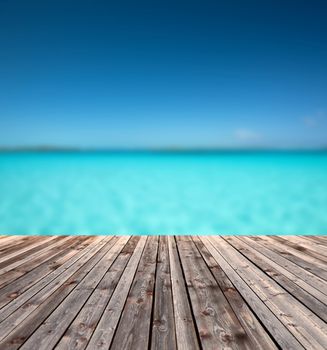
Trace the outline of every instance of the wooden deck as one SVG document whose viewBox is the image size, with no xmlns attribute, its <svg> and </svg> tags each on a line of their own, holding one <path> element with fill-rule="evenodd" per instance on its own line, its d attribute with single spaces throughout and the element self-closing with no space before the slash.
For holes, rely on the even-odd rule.
<svg viewBox="0 0 327 350">
<path fill-rule="evenodd" d="M 1 236 L 0 241 L 0 349 L 31 349 L 35 350 L 66 349 L 180 349 L 184 350 L 201 349 L 327 349 L 327 237 L 305 237 L 259 236 L 255 237 L 187 236 L 131 236 L 64 236 L 37 237 Z"/>
</svg>

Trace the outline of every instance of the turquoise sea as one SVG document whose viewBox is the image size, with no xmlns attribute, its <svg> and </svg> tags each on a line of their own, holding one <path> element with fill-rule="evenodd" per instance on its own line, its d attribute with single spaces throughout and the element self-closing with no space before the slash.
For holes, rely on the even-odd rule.
<svg viewBox="0 0 327 350">
<path fill-rule="evenodd" d="M 220 152 L 198 153 L 102 152 L 76 152 L 20 153 L 0 153 L 0 234 L 222 234 L 327 234 L 327 152 Z"/>
</svg>

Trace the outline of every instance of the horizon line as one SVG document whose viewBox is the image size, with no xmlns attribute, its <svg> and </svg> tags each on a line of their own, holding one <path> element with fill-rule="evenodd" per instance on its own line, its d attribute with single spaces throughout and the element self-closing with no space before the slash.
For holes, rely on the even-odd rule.
<svg viewBox="0 0 327 350">
<path fill-rule="evenodd" d="M 282 147 L 270 146 L 262 147 L 264 146 L 234 147 L 193 147 L 92 147 L 58 146 L 44 146 L 0 146 L 0 153 L 39 152 L 39 153 L 64 152 L 117 152 L 125 153 L 129 152 L 160 153 L 192 153 L 237 152 L 255 152 L 259 151 L 266 152 L 272 151 L 281 152 L 295 152 L 299 151 L 316 152 L 322 152 L 327 151 L 327 146 L 322 147 Z"/>
</svg>

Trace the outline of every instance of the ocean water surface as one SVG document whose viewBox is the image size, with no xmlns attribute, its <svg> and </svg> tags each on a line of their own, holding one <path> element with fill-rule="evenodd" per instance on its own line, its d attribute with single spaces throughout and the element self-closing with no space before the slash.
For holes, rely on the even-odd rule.
<svg viewBox="0 0 327 350">
<path fill-rule="evenodd" d="M 186 234 L 327 234 L 327 152 L 228 152 L 206 153 L 161 153 L 77 152 L 21 153 L 0 153 L 0 234 Z"/>
</svg>

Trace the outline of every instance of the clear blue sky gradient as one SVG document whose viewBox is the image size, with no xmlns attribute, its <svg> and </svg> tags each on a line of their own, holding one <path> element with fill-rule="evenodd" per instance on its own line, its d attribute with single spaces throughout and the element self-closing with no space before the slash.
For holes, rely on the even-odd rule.
<svg viewBox="0 0 327 350">
<path fill-rule="evenodd" d="M 154 1 L 28 0 L 1 0 L 0 5 L 0 146 L 31 146 L 44 145 L 90 147 L 261 147 L 327 147 L 327 1 L 259 0 L 189 1 Z"/>
</svg>

